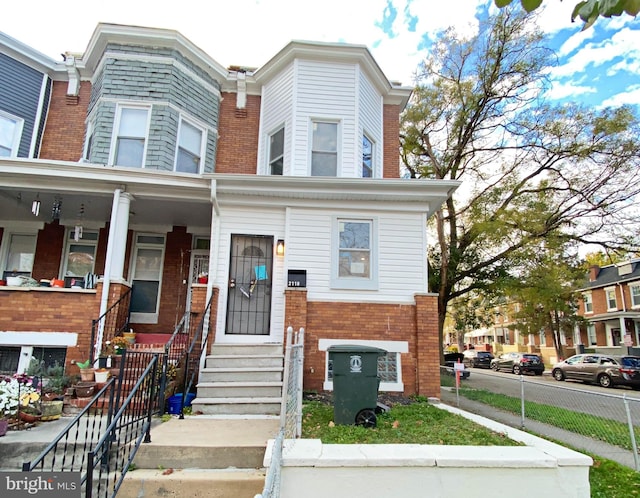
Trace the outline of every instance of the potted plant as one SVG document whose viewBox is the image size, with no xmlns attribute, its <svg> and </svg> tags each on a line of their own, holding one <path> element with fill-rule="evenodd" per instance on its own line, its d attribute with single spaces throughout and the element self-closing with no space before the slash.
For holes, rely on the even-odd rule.
<svg viewBox="0 0 640 498">
<path fill-rule="evenodd" d="M 72 385 L 72 380 L 70 376 L 66 375 L 63 365 L 57 363 L 45 369 L 42 379 L 42 385 L 43 401 L 48 401 L 61 400 L 67 388 Z"/>
<path fill-rule="evenodd" d="M 91 365 L 91 360 L 89 359 L 83 362 L 78 362 L 77 365 L 80 370 L 80 376 L 82 381 L 89 381 L 89 382 L 94 380 L 94 371 Z"/>
<path fill-rule="evenodd" d="M 9 419 L 14 417 L 16 415 L 19 402 L 19 387 L 16 379 L 8 376 L 2 376 L 0 379 L 0 436 L 4 436 L 8 429 Z"/>
<path fill-rule="evenodd" d="M 115 354 L 120 355 L 133 343 L 124 336 L 115 336 L 110 342 L 110 346 L 114 348 Z"/>
</svg>

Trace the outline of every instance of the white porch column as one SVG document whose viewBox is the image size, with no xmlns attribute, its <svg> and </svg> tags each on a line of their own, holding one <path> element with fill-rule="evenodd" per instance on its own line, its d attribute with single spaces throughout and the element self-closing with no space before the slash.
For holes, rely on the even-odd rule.
<svg viewBox="0 0 640 498">
<path fill-rule="evenodd" d="M 624 338 L 626 334 L 626 328 L 625 321 L 624 317 L 620 316 L 619 318 L 620 326 L 620 345 L 621 347 L 624 343 Z"/>
<path fill-rule="evenodd" d="M 128 231 L 130 208 L 131 201 L 134 199 L 132 195 L 117 189 L 118 195 L 114 195 L 114 200 L 112 210 L 111 224 L 110 226 L 106 257 L 105 278 L 107 274 L 106 268 L 109 268 L 108 276 L 110 280 L 124 280 L 124 274 L 123 276 Z"/>
</svg>

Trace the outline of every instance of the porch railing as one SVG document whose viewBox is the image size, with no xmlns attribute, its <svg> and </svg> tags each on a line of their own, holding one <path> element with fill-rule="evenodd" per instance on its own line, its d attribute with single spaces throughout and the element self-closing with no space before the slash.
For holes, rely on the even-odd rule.
<svg viewBox="0 0 640 498">
<path fill-rule="evenodd" d="M 93 360 L 97 360 L 100 349 L 106 341 L 110 341 L 115 337 L 121 334 L 129 328 L 130 316 L 130 303 L 132 290 L 130 287 L 126 292 L 97 319 L 92 320 L 91 339 L 89 355 Z M 102 331 L 101 337 L 101 344 L 97 345 L 97 340 L 99 335 L 99 331 Z"/>
<path fill-rule="evenodd" d="M 280 494 L 280 480 L 282 461 L 283 444 L 285 439 L 301 438 L 303 379 L 304 345 L 304 329 L 300 328 L 299 332 L 294 333 L 292 327 L 288 327 L 286 341 L 283 388 L 283 396 L 280 421 L 280 429 L 275 439 L 272 449 L 270 464 L 265 477 L 265 483 L 262 493 L 254 496 L 257 498 L 277 498 Z"/>
<path fill-rule="evenodd" d="M 118 375 L 111 378 L 89 403 L 60 433 L 35 460 L 23 464 L 22 471 L 80 471 L 82 488 L 86 497 L 100 497 L 111 498 L 115 496 L 141 443 L 150 441 L 151 416 L 158 412 L 159 367 L 163 354 L 143 351 L 128 351 L 123 354 Z"/>
<path fill-rule="evenodd" d="M 201 319 L 195 328 L 194 333 L 189 344 L 185 351 L 183 361 L 184 369 L 183 394 L 180 406 L 180 419 L 184 419 L 184 405 L 189 392 L 196 383 L 199 374 L 202 355 L 208 350 L 209 330 L 212 328 L 204 325 L 209 323 L 211 316 L 211 305 L 213 298 L 210 298 L 205 308 Z"/>
</svg>

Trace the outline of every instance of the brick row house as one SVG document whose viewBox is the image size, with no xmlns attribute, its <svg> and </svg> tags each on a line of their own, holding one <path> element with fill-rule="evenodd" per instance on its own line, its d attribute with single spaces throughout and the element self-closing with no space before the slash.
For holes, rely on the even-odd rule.
<svg viewBox="0 0 640 498">
<path fill-rule="evenodd" d="M 631 260 L 615 264 L 601 267 L 593 265 L 589 270 L 588 280 L 584 287 L 580 289 L 582 298 L 579 303 L 579 314 L 585 318 L 587 325 L 577 332 L 576 343 L 581 344 L 588 348 L 608 349 L 612 352 L 625 350 L 632 347 L 637 349 L 640 345 L 640 260 Z"/>
<path fill-rule="evenodd" d="M 4 286 L 0 287 L 0 370 L 21 370 L 29 358 L 45 351 L 64 362 L 70 372 L 89 355 L 91 322 L 131 288 L 130 323 L 137 335 L 171 333 L 185 313 L 197 314 L 211 298 L 213 314 L 208 332 L 212 344 L 282 344 L 287 327 L 305 328 L 305 389 L 332 389 L 326 348 L 343 343 L 382 347 L 388 353 L 379 363 L 382 390 L 439 396 L 437 298 L 427 292 L 427 219 L 458 186 L 458 182 L 401 179 L 398 148 L 399 118 L 412 89 L 389 82 L 365 46 L 292 41 L 259 69 L 225 68 L 179 33 L 171 30 L 98 24 L 83 54 L 66 53 L 63 61 L 55 61 L 4 34 L 0 34 L 0 263 Z M 59 287 L 13 285 L 18 282 L 62 281 Z"/>
</svg>

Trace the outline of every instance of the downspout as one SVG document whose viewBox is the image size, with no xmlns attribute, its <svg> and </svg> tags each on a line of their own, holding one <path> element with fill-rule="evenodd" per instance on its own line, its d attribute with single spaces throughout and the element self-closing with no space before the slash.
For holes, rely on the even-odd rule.
<svg viewBox="0 0 640 498">
<path fill-rule="evenodd" d="M 113 256 L 113 250 L 115 234 L 115 229 L 120 198 L 122 189 L 116 189 L 114 192 L 114 197 L 112 205 L 112 209 L 106 253 L 104 274 L 99 316 L 102 317 L 108 308 L 108 302 L 110 286 L 111 264 Z M 104 320 L 101 320 L 98 325 L 98 332 L 94 349 L 94 360 L 98 358 L 100 351 L 103 337 L 104 327 Z"/>
</svg>

